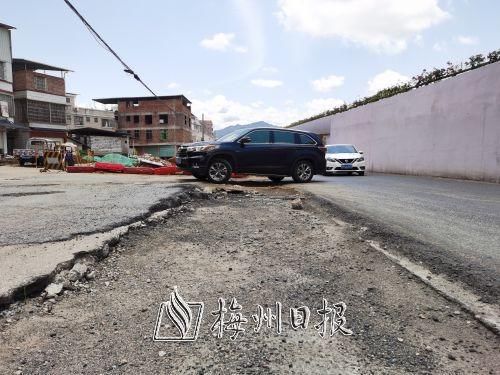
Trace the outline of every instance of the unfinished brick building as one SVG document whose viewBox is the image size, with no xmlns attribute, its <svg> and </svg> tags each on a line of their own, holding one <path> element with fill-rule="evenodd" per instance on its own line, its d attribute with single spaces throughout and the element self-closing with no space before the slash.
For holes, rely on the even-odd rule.
<svg viewBox="0 0 500 375">
<path fill-rule="evenodd" d="M 70 70 L 28 60 L 14 58 L 12 63 L 13 77 L 13 85 L 15 104 L 15 121 L 26 126 L 24 131 L 19 130 L 14 140 L 14 148 L 23 148 L 28 137 L 45 137 L 64 141 L 66 137 L 66 117 L 65 113 L 66 107 L 65 74 Z M 55 72 L 61 76 L 50 75 L 45 72 Z"/>
<path fill-rule="evenodd" d="M 118 129 L 126 131 L 131 137 L 131 145 L 139 155 L 146 153 L 165 158 L 174 156 L 179 145 L 192 141 L 191 120 L 191 103 L 184 95 L 145 97 L 130 97 L 93 99 L 101 104 L 117 104 Z"/>
</svg>

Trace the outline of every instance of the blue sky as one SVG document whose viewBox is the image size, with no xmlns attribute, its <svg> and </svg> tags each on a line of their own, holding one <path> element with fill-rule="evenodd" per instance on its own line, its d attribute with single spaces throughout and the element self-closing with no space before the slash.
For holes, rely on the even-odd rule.
<svg viewBox="0 0 500 375">
<path fill-rule="evenodd" d="M 447 61 L 460 62 L 473 54 L 499 49 L 500 21 L 500 2 L 493 0 L 179 0 L 71 0 L 75 6 L 122 57 L 158 95 L 185 94 L 193 103 L 192 110 L 198 116 L 213 119 L 216 128 L 261 120 L 283 125 L 368 94 L 418 73 L 424 68 L 443 67 Z M 92 105 L 92 98 L 148 95 L 143 87 L 122 71 L 120 64 L 98 44 L 62 0 L 18 0 L 3 3 L 0 21 L 16 27 L 13 33 L 13 57 L 25 58 L 69 68 L 74 71 L 67 76 L 67 91 L 79 94 L 79 105 Z"/>
</svg>

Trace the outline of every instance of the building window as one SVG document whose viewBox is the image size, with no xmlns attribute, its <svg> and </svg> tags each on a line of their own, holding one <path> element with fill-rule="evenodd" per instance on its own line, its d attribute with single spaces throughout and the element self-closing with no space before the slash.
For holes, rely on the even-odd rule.
<svg viewBox="0 0 500 375">
<path fill-rule="evenodd" d="M 66 103 L 70 104 L 71 102 L 71 101 L 70 97 L 66 97 Z"/>
<path fill-rule="evenodd" d="M 32 122 L 43 122 L 55 124 L 66 124 L 66 106 L 61 104 L 50 103 L 30 100 L 27 100 L 27 107 L 26 111 L 27 121 Z"/>
<path fill-rule="evenodd" d="M 139 115 L 134 115 L 133 117 L 134 123 L 139 123 L 140 121 L 140 119 Z"/>
<path fill-rule="evenodd" d="M 75 114 L 74 119 L 74 124 L 77 126 L 82 126 L 84 124 L 83 117 L 84 116 L 76 116 Z"/>
<path fill-rule="evenodd" d="M 131 116 L 127 115 L 126 118 L 126 122 L 130 122 L 131 120 Z"/>
<path fill-rule="evenodd" d="M 168 114 L 160 114 L 159 117 L 159 123 L 162 124 L 168 124 Z"/>
<path fill-rule="evenodd" d="M 139 139 L 140 139 L 140 130 L 136 129 L 135 131 L 134 129 L 134 138 Z"/>
<path fill-rule="evenodd" d="M 101 126 L 104 127 L 111 127 L 110 120 L 108 119 L 102 119 L 102 121 Z"/>
<path fill-rule="evenodd" d="M 184 119 L 185 121 L 184 122 L 186 126 L 188 124 L 188 120 L 187 116 L 184 116 Z"/>
<path fill-rule="evenodd" d="M 132 133 L 131 130 L 128 130 L 126 131 L 128 136 L 130 137 Z"/>
<path fill-rule="evenodd" d="M 45 77 L 35 75 L 34 78 L 34 85 L 36 90 L 39 90 L 46 91 L 47 87 L 47 81 Z"/>
<path fill-rule="evenodd" d="M 94 123 L 98 123 L 98 118 L 96 117 L 94 117 Z"/>
<path fill-rule="evenodd" d="M 0 79 L 5 80 L 6 80 L 6 63 L 2 61 L 0 61 Z"/>
<path fill-rule="evenodd" d="M 66 118 L 66 120 L 67 124 L 71 124 L 71 115 L 67 115 Z"/>
<path fill-rule="evenodd" d="M 5 95 L 0 93 L 0 117 L 13 117 L 14 115 L 14 102 L 13 97 L 9 95 Z"/>
<path fill-rule="evenodd" d="M 91 120 L 89 116 L 86 117 L 86 122 L 90 122 Z"/>
<path fill-rule="evenodd" d="M 168 138 L 168 133 L 167 129 L 162 129 L 160 133 L 160 139 L 164 141 L 166 141 Z"/>
<path fill-rule="evenodd" d="M 147 130 L 146 131 L 146 139 L 148 140 L 152 140 L 153 136 L 152 135 L 152 131 L 153 130 L 149 129 Z"/>
<path fill-rule="evenodd" d="M 145 124 L 152 124 L 153 122 L 153 116 L 151 115 L 145 115 Z"/>
</svg>

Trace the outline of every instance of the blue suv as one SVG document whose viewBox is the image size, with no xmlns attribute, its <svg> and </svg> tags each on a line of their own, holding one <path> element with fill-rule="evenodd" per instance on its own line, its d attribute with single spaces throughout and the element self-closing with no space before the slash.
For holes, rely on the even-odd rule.
<svg viewBox="0 0 500 375">
<path fill-rule="evenodd" d="M 325 148 L 319 137 L 313 133 L 286 129 L 266 128 L 256 128 L 250 130 L 244 129 L 231 133 L 215 141 L 194 143 L 180 146 L 176 156 L 176 163 L 179 168 L 189 171 L 198 179 L 205 179 L 214 183 L 223 183 L 228 181 L 233 173 L 243 173 L 268 176 L 271 181 L 278 182 L 290 175 L 296 182 L 309 182 L 315 174 L 324 174 L 326 169 Z"/>
</svg>

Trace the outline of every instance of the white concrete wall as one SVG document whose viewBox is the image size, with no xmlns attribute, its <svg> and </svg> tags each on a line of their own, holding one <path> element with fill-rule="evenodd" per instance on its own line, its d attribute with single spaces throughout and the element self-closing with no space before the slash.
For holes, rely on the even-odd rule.
<svg viewBox="0 0 500 375">
<path fill-rule="evenodd" d="M 352 143 L 365 152 L 368 171 L 450 177 L 500 182 L 500 63 L 496 63 L 445 80 L 339 114 L 300 125 L 297 129 L 310 130 L 322 134 L 328 126 L 330 131 L 329 143 Z"/>
<path fill-rule="evenodd" d="M 0 61 L 6 62 L 5 80 L 12 84 L 13 79 L 12 70 L 11 38 L 11 34 L 9 29 L 0 28 Z M 11 89 L 7 91 L 12 91 L 12 86 Z"/>
</svg>

